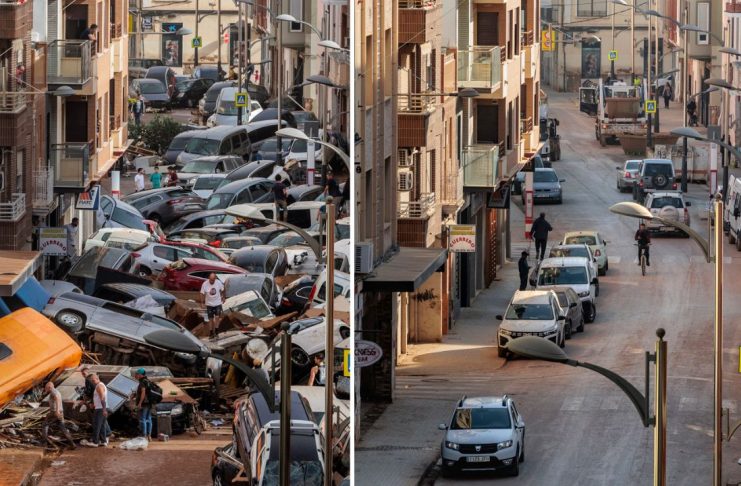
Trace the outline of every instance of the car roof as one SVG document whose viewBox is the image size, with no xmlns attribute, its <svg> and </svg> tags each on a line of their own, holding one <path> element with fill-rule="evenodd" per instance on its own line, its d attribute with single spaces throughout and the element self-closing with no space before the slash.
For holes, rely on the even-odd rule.
<svg viewBox="0 0 741 486">
<path fill-rule="evenodd" d="M 512 303 L 541 304 L 546 304 L 550 302 L 551 293 L 550 290 L 516 290 L 512 298 Z"/>
<path fill-rule="evenodd" d="M 150 72 L 154 73 L 158 73 L 165 72 L 169 69 L 171 69 L 170 67 L 166 66 L 153 66 L 149 68 L 148 69 L 147 74 L 151 73 Z"/>
<path fill-rule="evenodd" d="M 148 295 L 155 294 L 161 297 L 165 297 L 175 299 L 173 295 L 163 290 L 141 284 L 127 283 L 105 283 L 101 287 L 107 288 L 134 295 Z"/>
<path fill-rule="evenodd" d="M 585 266 L 589 263 L 586 257 L 552 257 L 544 259 L 541 263 L 540 268 L 567 267 L 578 267 Z"/>
<path fill-rule="evenodd" d="M 272 412 L 268 406 L 264 396 L 260 393 L 252 393 L 248 398 L 254 405 L 261 427 L 271 421 L 280 419 L 280 414 L 278 410 Z M 295 391 L 291 391 L 291 420 L 302 420 L 313 421 L 309 415 L 310 411 L 306 409 L 305 404 L 300 394 Z"/>
<path fill-rule="evenodd" d="M 247 179 L 234 180 L 218 188 L 214 193 L 229 193 L 249 186 L 254 184 L 258 182 L 270 182 L 270 180 L 265 178 L 245 178 Z"/>
<path fill-rule="evenodd" d="M 535 168 L 534 171 L 537 172 L 554 172 L 556 171 L 552 168 Z"/>
<path fill-rule="evenodd" d="M 233 126 L 221 125 L 219 126 L 213 127 L 199 132 L 196 137 L 200 138 L 211 139 L 216 139 L 220 140 L 224 137 L 242 132 L 246 133 L 244 126 Z"/>
<path fill-rule="evenodd" d="M 672 164 L 673 166 L 673 161 L 668 159 L 644 159 L 643 158 L 642 163 L 655 163 Z"/>
<path fill-rule="evenodd" d="M 573 231 L 567 232 L 564 234 L 564 238 L 571 236 L 596 236 L 600 233 L 596 230 L 581 230 L 579 231 Z"/>
<path fill-rule="evenodd" d="M 133 81 L 139 84 L 153 84 L 158 83 L 164 86 L 162 82 L 158 79 L 154 78 L 139 78 L 134 80 Z"/>
<path fill-rule="evenodd" d="M 209 155 L 207 156 L 201 156 L 193 159 L 187 162 L 202 161 L 211 161 L 216 162 L 224 160 L 243 160 L 242 157 L 235 155 Z M 216 174 L 209 174 L 212 175 L 218 175 Z M 220 175 L 222 174 L 217 174 Z"/>
<path fill-rule="evenodd" d="M 681 192 L 677 191 L 665 191 L 663 192 L 657 192 L 649 193 L 649 196 L 656 198 L 657 197 L 675 197 L 683 200 L 683 196 Z"/>
<path fill-rule="evenodd" d="M 463 397 L 458 404 L 458 408 L 503 408 L 507 406 L 508 397 L 506 395 L 502 396 L 471 397 Z"/>
<path fill-rule="evenodd" d="M 183 188 L 178 186 L 174 186 L 172 187 L 167 187 L 151 189 L 135 192 L 124 197 L 124 202 L 129 201 L 135 201 L 141 198 L 157 194 L 165 194 L 174 191 L 183 190 Z"/>
<path fill-rule="evenodd" d="M 216 82 L 207 90 L 210 91 L 215 91 L 234 86 L 234 83 L 231 81 L 218 81 L 220 82 Z"/>
<path fill-rule="evenodd" d="M 590 246 L 585 243 L 569 243 L 565 244 L 559 244 L 555 245 L 550 249 L 565 248 L 581 248 L 586 247 L 588 250 Z"/>
</svg>

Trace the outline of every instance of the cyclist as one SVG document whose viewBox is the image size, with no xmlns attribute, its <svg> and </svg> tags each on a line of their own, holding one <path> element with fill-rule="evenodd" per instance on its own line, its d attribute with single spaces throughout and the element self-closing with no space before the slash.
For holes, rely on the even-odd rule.
<svg viewBox="0 0 741 486">
<path fill-rule="evenodd" d="M 641 223 L 639 228 L 636 233 L 634 238 L 638 243 L 638 265 L 640 266 L 641 253 L 645 254 L 646 260 L 646 265 L 650 266 L 649 250 L 649 246 L 651 241 L 649 232 L 646 228 L 646 224 Z"/>
</svg>

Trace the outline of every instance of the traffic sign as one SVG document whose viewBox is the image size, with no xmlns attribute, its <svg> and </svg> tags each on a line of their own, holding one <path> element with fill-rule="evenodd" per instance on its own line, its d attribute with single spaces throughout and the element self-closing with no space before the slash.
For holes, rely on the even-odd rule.
<svg viewBox="0 0 741 486">
<path fill-rule="evenodd" d="M 611 61 L 617 61 L 618 57 L 618 54 L 616 50 L 610 50 L 608 54 L 608 59 Z"/>
<path fill-rule="evenodd" d="M 646 103 L 646 113 L 652 114 L 656 113 L 656 101 L 654 100 L 647 100 Z"/>
<path fill-rule="evenodd" d="M 555 51 L 555 44 L 553 41 L 553 31 L 549 29 L 550 30 L 541 30 L 541 46 L 543 51 L 546 52 Z"/>
<path fill-rule="evenodd" d="M 192 38 L 191 43 L 192 48 L 199 48 L 203 46 L 202 42 L 202 38 L 200 36 Z"/>
<path fill-rule="evenodd" d="M 238 107 L 247 107 L 248 94 L 245 92 L 238 92 L 236 93 L 235 94 L 235 106 Z"/>
<path fill-rule="evenodd" d="M 350 358 L 351 354 L 351 350 L 345 349 L 343 352 L 343 374 L 346 378 L 351 376 L 352 361 Z"/>
</svg>

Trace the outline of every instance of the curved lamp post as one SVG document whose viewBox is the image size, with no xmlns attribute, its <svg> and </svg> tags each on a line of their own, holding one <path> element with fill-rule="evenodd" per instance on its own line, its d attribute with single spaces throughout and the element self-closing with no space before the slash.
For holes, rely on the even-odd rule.
<svg viewBox="0 0 741 486">
<path fill-rule="evenodd" d="M 709 242 L 692 229 L 681 223 L 665 220 L 652 215 L 648 209 L 633 202 L 621 202 L 610 207 L 611 212 L 621 215 L 636 218 L 657 220 L 666 225 L 680 229 L 690 236 L 701 248 L 708 262 L 714 261 L 714 282 L 715 290 L 714 313 L 714 411 L 713 486 L 721 486 L 722 472 L 722 377 L 723 337 L 723 313 L 722 309 L 723 295 L 723 247 L 722 243 L 723 213 L 723 200 L 716 196 L 714 207 L 714 258 L 711 254 Z M 672 133 L 691 138 L 698 138 L 703 140 L 696 131 L 690 128 L 673 129 Z M 693 132 L 697 137 L 692 136 Z"/>
<path fill-rule="evenodd" d="M 657 340 L 655 346 L 655 353 L 645 352 L 645 395 L 623 377 L 612 371 L 597 365 L 572 359 L 556 344 L 542 337 L 530 336 L 523 336 L 509 341 L 506 348 L 514 354 L 527 358 L 536 359 L 564 364 L 575 367 L 582 367 L 596 372 L 610 380 L 620 388 L 634 405 L 644 427 L 654 426 L 654 486 L 665 486 L 666 482 L 666 381 L 667 359 L 667 343 L 663 339 L 665 332 L 662 328 L 656 330 Z M 655 387 L 655 406 L 654 417 L 650 416 L 649 407 L 649 361 L 654 361 L 656 366 Z"/>
<path fill-rule="evenodd" d="M 287 128 L 282 128 L 276 131 L 276 136 L 297 139 L 307 141 L 313 140 L 314 142 L 326 147 L 335 152 L 346 165 L 349 172 L 350 168 L 350 160 L 348 155 L 343 152 L 340 148 L 332 144 L 325 142 L 312 139 L 302 131 L 291 127 L 285 127 Z"/>
</svg>

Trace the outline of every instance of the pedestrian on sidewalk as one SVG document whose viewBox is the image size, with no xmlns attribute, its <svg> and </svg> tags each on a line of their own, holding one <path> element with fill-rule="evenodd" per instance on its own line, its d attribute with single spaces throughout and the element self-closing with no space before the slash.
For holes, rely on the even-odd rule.
<svg viewBox="0 0 741 486">
<path fill-rule="evenodd" d="M 82 404 L 86 406 L 89 409 L 93 409 L 93 401 L 95 393 L 95 384 L 93 380 L 92 374 L 88 366 L 84 366 L 80 371 L 84 379 L 84 386 L 82 390 Z M 109 425 L 106 420 L 105 427 L 105 433 L 106 437 L 110 436 L 112 432 Z"/>
<path fill-rule="evenodd" d="M 48 439 L 48 432 L 50 427 L 56 426 L 61 430 L 65 437 L 69 442 L 72 449 L 77 448 L 72 437 L 65 424 L 63 412 L 63 405 L 61 393 L 55 387 L 53 382 L 49 381 L 45 386 L 45 390 L 49 395 L 49 410 L 42 427 L 42 436 L 44 444 L 50 443 Z"/>
<path fill-rule="evenodd" d="M 532 235 L 535 241 L 536 254 L 536 258 L 543 261 L 547 244 L 548 233 L 553 230 L 552 226 L 546 221 L 544 212 L 542 212 L 538 218 L 533 222 L 531 230 L 532 231 Z"/>
<path fill-rule="evenodd" d="M 520 285 L 519 290 L 523 291 L 527 289 L 528 277 L 530 268 L 527 260 L 529 255 L 528 251 L 522 251 L 521 256 L 518 262 L 518 266 L 520 279 Z"/>
<path fill-rule="evenodd" d="M 100 379 L 98 375 L 93 373 L 91 376 L 92 382 L 95 386 L 95 390 L 93 396 L 94 413 L 93 418 L 93 433 L 91 441 L 82 441 L 81 444 L 90 447 L 108 446 L 108 440 L 105 431 L 106 431 L 108 411 L 107 410 L 107 387 Z"/>
<path fill-rule="evenodd" d="M 75 217 L 71 219 L 71 223 L 65 226 L 66 232 L 67 254 L 68 258 L 73 258 L 77 256 L 77 247 L 79 235 L 79 218 Z"/>
<path fill-rule="evenodd" d="M 671 99 L 673 94 L 671 84 L 667 83 L 666 84 L 663 90 L 663 94 L 665 109 L 669 109 L 669 103 Z"/>
<path fill-rule="evenodd" d="M 137 171 L 137 173 L 134 178 L 135 186 L 135 191 L 137 192 L 144 191 L 145 187 L 144 169 L 140 167 Z"/>
<path fill-rule="evenodd" d="M 154 168 L 154 172 L 150 175 L 150 180 L 152 188 L 153 189 L 157 189 L 161 188 L 162 179 L 162 175 L 160 172 L 159 167 L 157 164 Z"/>
<path fill-rule="evenodd" d="M 135 377 L 139 382 L 136 394 L 136 409 L 138 413 L 141 435 L 151 442 L 152 420 L 152 405 L 149 400 L 149 392 L 151 384 L 146 375 L 146 371 L 144 368 L 140 368 L 135 372 Z"/>
<path fill-rule="evenodd" d="M 225 290 L 223 283 L 216 279 L 216 274 L 212 272 L 207 279 L 202 285 L 200 293 L 207 312 L 209 336 L 214 337 L 217 335 L 215 322 L 217 317 L 221 316 Z"/>
</svg>

